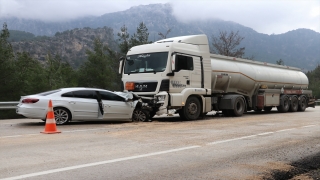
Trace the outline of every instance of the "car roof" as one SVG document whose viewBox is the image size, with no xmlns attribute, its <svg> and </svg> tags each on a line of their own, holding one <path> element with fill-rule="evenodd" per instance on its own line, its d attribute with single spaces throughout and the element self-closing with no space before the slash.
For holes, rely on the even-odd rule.
<svg viewBox="0 0 320 180">
<path fill-rule="evenodd" d="M 102 91 L 100 90 L 105 91 L 111 91 L 109 90 L 96 88 L 92 88 L 82 87 L 71 87 L 67 88 L 60 88 L 60 90 L 65 91 L 81 90 L 97 90 Z"/>
</svg>

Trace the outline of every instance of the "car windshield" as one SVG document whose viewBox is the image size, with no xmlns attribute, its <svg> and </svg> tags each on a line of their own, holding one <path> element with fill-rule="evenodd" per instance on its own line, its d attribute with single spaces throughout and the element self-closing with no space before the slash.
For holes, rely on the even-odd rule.
<svg viewBox="0 0 320 180">
<path fill-rule="evenodd" d="M 140 73 L 155 72 L 153 73 L 159 72 L 163 72 L 166 68 L 168 56 L 168 52 L 159 52 L 155 53 L 148 53 L 142 54 L 130 55 L 126 57 L 124 72 L 126 74 L 136 73 Z"/>
</svg>

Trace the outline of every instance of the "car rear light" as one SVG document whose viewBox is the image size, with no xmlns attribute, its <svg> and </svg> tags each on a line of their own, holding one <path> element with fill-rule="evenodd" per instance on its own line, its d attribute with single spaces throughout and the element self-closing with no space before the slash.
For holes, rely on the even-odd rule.
<svg viewBox="0 0 320 180">
<path fill-rule="evenodd" d="M 134 90 L 134 82 L 126 82 L 125 86 L 125 90 Z"/>
<path fill-rule="evenodd" d="M 39 100 L 40 99 L 30 98 L 25 98 L 27 99 L 23 99 L 22 102 L 23 103 L 29 104 L 38 102 Z"/>
</svg>

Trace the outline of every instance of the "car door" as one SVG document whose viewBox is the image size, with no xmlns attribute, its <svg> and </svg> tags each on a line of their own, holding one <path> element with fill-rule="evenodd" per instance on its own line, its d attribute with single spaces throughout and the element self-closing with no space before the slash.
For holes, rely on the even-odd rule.
<svg viewBox="0 0 320 180">
<path fill-rule="evenodd" d="M 64 99 L 68 101 L 69 107 L 73 117 L 72 119 L 83 119 L 90 120 L 90 119 L 94 120 L 98 118 L 98 103 L 96 98 L 95 91 L 91 90 L 76 90 L 78 91 L 74 91 L 61 95 L 65 97 Z M 69 96 L 68 98 L 65 96 Z M 71 95 L 72 92 L 72 97 Z"/>
<path fill-rule="evenodd" d="M 130 119 L 132 115 L 133 108 L 133 102 L 126 102 L 124 98 L 114 93 L 107 91 L 99 91 L 104 107 L 104 119 L 113 120 L 126 119 Z"/>
</svg>

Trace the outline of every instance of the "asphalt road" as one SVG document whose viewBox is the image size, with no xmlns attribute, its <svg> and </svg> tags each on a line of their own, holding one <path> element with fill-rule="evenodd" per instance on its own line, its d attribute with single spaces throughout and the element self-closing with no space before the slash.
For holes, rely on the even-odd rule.
<svg viewBox="0 0 320 180">
<path fill-rule="evenodd" d="M 314 156 L 320 155 L 320 107 L 313 108 L 308 108 L 305 112 L 285 113 L 277 113 L 274 108 L 270 114 L 250 112 L 240 117 L 221 117 L 210 115 L 201 120 L 193 121 L 182 121 L 176 117 L 158 117 L 152 122 L 72 122 L 67 125 L 57 127 L 61 134 L 42 134 L 45 125 L 41 120 L 27 119 L 0 120 L 0 180 L 7 179 L 49 179 L 128 179 L 132 180 L 139 179 L 256 179 L 276 179 L 277 173 L 293 172 L 293 176 L 302 179 L 312 179 L 308 170 L 300 171 L 296 170 L 294 164 L 307 158 L 314 160 Z"/>
</svg>

